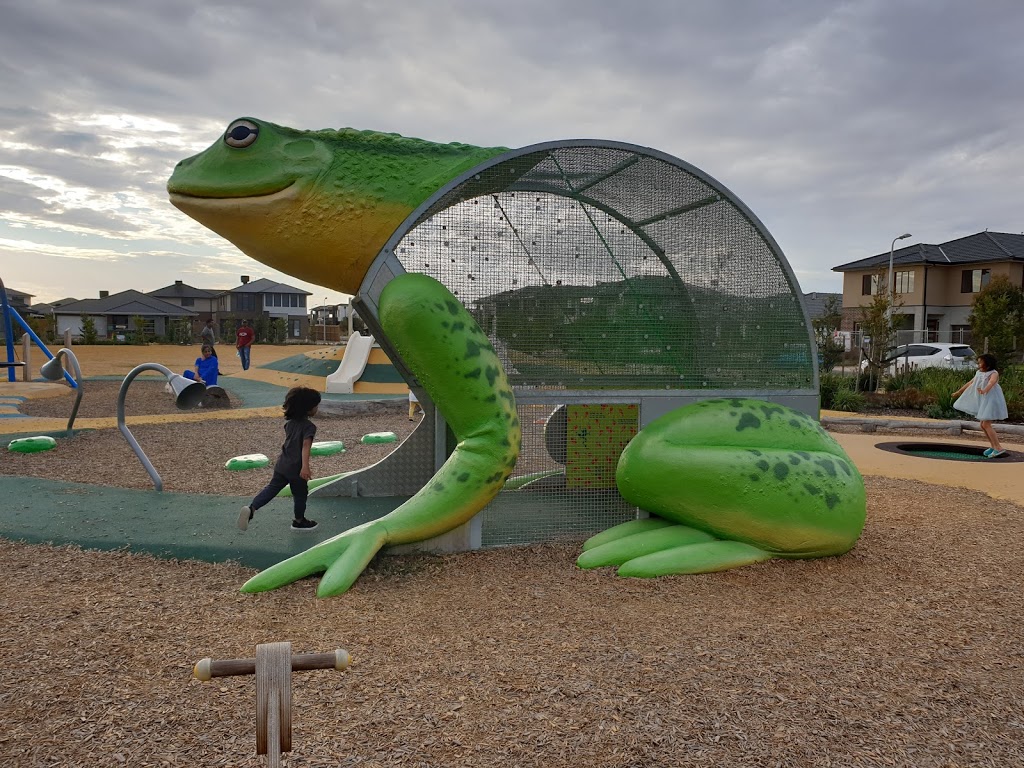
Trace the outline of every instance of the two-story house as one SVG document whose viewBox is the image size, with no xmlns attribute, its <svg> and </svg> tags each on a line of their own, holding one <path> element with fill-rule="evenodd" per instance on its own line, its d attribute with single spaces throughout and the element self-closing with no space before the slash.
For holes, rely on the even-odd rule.
<svg viewBox="0 0 1024 768">
<path fill-rule="evenodd" d="M 286 338 L 291 340 L 308 338 L 309 320 L 307 309 L 307 298 L 311 292 L 262 278 L 250 282 L 249 276 L 242 276 L 240 285 L 222 293 L 214 300 L 217 324 L 231 326 L 226 330 L 233 330 L 243 318 L 254 322 L 259 315 L 267 315 L 272 321 L 282 317 L 286 322 Z"/>
<path fill-rule="evenodd" d="M 196 288 L 185 283 L 181 280 L 175 280 L 174 284 L 146 293 L 147 296 L 154 297 L 196 313 L 192 320 L 192 335 L 197 338 L 206 321 L 214 318 L 215 307 L 217 298 L 224 290 L 212 290 Z"/>
<path fill-rule="evenodd" d="M 1024 235 L 985 231 L 937 245 L 920 243 L 895 250 L 892 254 L 892 274 L 888 275 L 890 256 L 888 252 L 834 267 L 832 271 L 843 272 L 843 330 L 858 332 L 862 308 L 870 304 L 875 293 L 887 293 L 892 288 L 894 300 L 893 317 L 899 343 L 918 341 L 945 341 L 971 343 L 969 319 L 975 295 L 997 275 L 1007 276 L 1015 286 L 1024 286 Z"/>
</svg>

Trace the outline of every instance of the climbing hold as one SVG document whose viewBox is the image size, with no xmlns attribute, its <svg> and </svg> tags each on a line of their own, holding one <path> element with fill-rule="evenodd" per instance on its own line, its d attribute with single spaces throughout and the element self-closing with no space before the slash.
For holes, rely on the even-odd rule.
<svg viewBox="0 0 1024 768">
<path fill-rule="evenodd" d="M 225 469 L 233 471 L 238 471 L 266 467 L 269 463 L 269 458 L 263 454 L 250 454 L 248 455 L 238 456 L 228 460 L 225 465 Z"/>
<path fill-rule="evenodd" d="M 393 432 L 381 432 L 377 433 L 370 433 L 363 436 L 360 442 L 364 444 L 371 444 L 388 443 L 397 441 L 397 435 Z"/>
<path fill-rule="evenodd" d="M 56 441 L 53 437 L 45 436 L 36 436 L 12 440 L 8 445 L 8 450 L 23 453 L 32 453 L 50 450 L 56 447 Z"/>
<path fill-rule="evenodd" d="M 342 441 L 338 440 L 332 441 L 323 441 L 313 442 L 310 451 L 311 456 L 326 456 L 341 453 L 346 450 Z"/>
</svg>

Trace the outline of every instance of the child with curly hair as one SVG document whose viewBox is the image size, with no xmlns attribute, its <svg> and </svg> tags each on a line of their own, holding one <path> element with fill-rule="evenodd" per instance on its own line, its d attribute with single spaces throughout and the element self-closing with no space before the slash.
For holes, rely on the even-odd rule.
<svg viewBox="0 0 1024 768">
<path fill-rule="evenodd" d="M 270 481 L 248 505 L 242 507 L 237 523 L 244 532 L 253 518 L 254 512 L 268 503 L 286 486 L 290 486 L 294 504 L 294 518 L 290 527 L 295 530 L 306 531 L 317 528 L 317 522 L 306 518 L 305 513 L 308 491 L 308 482 L 311 477 L 310 462 L 311 449 L 317 428 L 310 418 L 316 415 L 321 399 L 320 393 L 308 387 L 294 387 L 286 393 L 283 405 L 285 438 Z"/>
</svg>

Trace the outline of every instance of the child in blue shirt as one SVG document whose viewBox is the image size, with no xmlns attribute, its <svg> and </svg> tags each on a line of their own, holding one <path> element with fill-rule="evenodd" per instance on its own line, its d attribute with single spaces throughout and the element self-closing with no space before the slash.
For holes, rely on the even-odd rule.
<svg viewBox="0 0 1024 768">
<path fill-rule="evenodd" d="M 194 372 L 196 380 L 208 386 L 216 386 L 219 374 L 218 359 L 214 354 L 213 346 L 204 344 L 201 349 L 201 357 L 196 359 L 194 367 Z"/>
<path fill-rule="evenodd" d="M 294 504 L 294 518 L 291 524 L 292 529 L 302 531 L 316 528 L 317 522 L 306 518 L 305 513 L 308 491 L 308 482 L 311 477 L 310 454 L 317 427 L 309 418 L 316 415 L 321 398 L 320 392 L 306 387 L 293 387 L 286 395 L 283 406 L 285 420 L 285 440 L 274 468 L 272 479 L 256 496 L 250 504 L 242 507 L 237 522 L 239 528 L 245 532 L 256 510 L 267 504 L 286 486 L 290 486 Z"/>
</svg>

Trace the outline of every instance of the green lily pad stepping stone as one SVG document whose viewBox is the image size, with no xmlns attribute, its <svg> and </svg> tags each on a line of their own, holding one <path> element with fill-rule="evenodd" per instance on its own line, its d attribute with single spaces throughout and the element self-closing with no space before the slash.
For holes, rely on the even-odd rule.
<svg viewBox="0 0 1024 768">
<path fill-rule="evenodd" d="M 337 454 L 346 451 L 345 447 L 342 441 L 338 440 L 332 441 L 323 441 L 313 442 L 310 451 L 311 456 L 325 456 Z"/>
<path fill-rule="evenodd" d="M 235 457 L 227 461 L 225 465 L 225 469 L 233 471 L 239 471 L 266 467 L 269 463 L 269 458 L 263 454 L 249 454 Z"/>
<path fill-rule="evenodd" d="M 56 447 L 56 441 L 53 437 L 45 436 L 33 436 L 12 440 L 8 445 L 8 450 L 23 453 L 32 453 L 50 450 Z"/>
<path fill-rule="evenodd" d="M 380 432 L 378 433 L 370 433 L 363 436 L 360 442 L 364 444 L 389 443 L 397 441 L 397 435 L 393 432 Z"/>
</svg>

